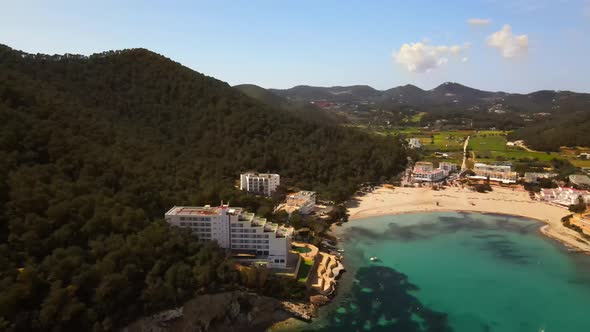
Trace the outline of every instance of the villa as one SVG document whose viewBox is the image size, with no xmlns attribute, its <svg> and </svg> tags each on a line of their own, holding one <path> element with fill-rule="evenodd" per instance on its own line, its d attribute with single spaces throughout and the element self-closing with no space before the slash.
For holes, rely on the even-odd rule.
<svg viewBox="0 0 590 332">
<path fill-rule="evenodd" d="M 267 173 L 263 173 L 249 172 L 247 173 L 242 173 L 240 176 L 240 189 L 252 193 L 261 194 L 269 196 L 273 193 L 280 184 L 280 176 L 277 174 Z"/>
<path fill-rule="evenodd" d="M 491 181 L 495 181 L 506 184 L 511 183 L 516 183 L 519 175 L 511 170 L 511 166 L 503 165 L 489 165 L 481 163 L 475 163 L 473 170 L 475 174 L 474 176 L 468 176 L 469 178 L 474 179 L 488 179 Z"/>
<path fill-rule="evenodd" d="M 418 149 L 422 147 L 422 144 L 419 138 L 410 138 L 408 142 L 410 148 L 414 149 Z"/>
<path fill-rule="evenodd" d="M 316 193 L 312 191 L 298 191 L 300 192 L 288 194 L 286 198 L 286 205 L 285 209 L 289 214 L 297 210 L 302 214 L 308 214 L 312 212 L 315 206 L 316 202 Z"/>
<path fill-rule="evenodd" d="M 257 217 L 253 213 L 249 213 L 238 207 L 231 207 L 222 204 L 216 208 L 208 205 L 201 207 L 193 207 L 175 206 L 165 213 L 165 220 L 171 226 L 183 228 L 190 228 L 200 242 L 216 241 L 220 247 L 230 249 L 236 258 L 240 260 L 266 264 L 270 268 L 276 268 L 283 269 L 287 268 L 288 255 L 291 248 L 291 240 L 294 229 L 269 222 L 264 218 Z"/>
</svg>

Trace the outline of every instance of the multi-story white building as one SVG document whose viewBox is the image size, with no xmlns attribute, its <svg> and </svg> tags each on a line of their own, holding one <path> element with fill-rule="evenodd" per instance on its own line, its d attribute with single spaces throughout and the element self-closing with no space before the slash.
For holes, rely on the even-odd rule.
<svg viewBox="0 0 590 332">
<path fill-rule="evenodd" d="M 244 212 L 242 208 L 225 205 L 214 207 L 207 205 L 202 207 L 191 207 L 175 206 L 165 213 L 165 221 L 172 226 L 184 228 L 190 228 L 200 241 L 216 241 L 220 247 L 232 250 L 235 254 L 239 254 L 250 259 L 254 258 L 258 261 L 265 260 L 269 268 L 286 268 L 289 252 L 291 248 L 291 239 L 294 229 L 269 222 L 264 218 L 257 217 L 252 213 Z"/>
<path fill-rule="evenodd" d="M 266 173 L 260 173 L 251 172 L 247 173 L 240 174 L 240 189 L 252 193 L 263 194 L 269 197 L 276 189 L 280 184 L 280 177 L 278 174 Z"/>
<path fill-rule="evenodd" d="M 300 191 L 298 192 L 287 195 L 286 202 L 286 211 L 290 213 L 296 210 L 303 214 L 308 214 L 312 212 L 315 206 L 316 202 L 316 193 L 312 191 Z"/>
<path fill-rule="evenodd" d="M 435 169 L 432 162 L 417 162 L 414 167 L 412 174 L 412 182 L 437 182 L 442 180 L 448 176 L 448 172 L 440 168 Z"/>
<path fill-rule="evenodd" d="M 496 181 L 504 183 L 516 183 L 519 175 L 511 170 L 511 166 L 501 165 L 489 165 L 481 163 L 475 163 L 473 170 L 475 174 L 474 176 L 469 176 L 469 178 L 476 179 L 488 179 L 488 178 L 492 181 Z"/>
</svg>

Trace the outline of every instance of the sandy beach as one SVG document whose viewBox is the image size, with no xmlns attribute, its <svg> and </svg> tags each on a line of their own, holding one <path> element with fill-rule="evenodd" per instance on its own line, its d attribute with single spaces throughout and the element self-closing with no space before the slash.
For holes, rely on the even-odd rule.
<svg viewBox="0 0 590 332">
<path fill-rule="evenodd" d="M 453 187 L 437 191 L 427 188 L 409 188 L 397 187 L 393 189 L 381 187 L 368 194 L 356 197 L 348 204 L 348 209 L 351 220 L 377 216 L 424 212 L 461 211 L 515 215 L 538 220 L 546 224 L 540 230 L 543 234 L 564 244 L 570 248 L 590 254 L 590 243 L 582 238 L 580 234 L 563 226 L 560 219 L 570 213 L 566 208 L 552 205 L 530 199 L 528 193 L 523 190 L 494 187 L 493 192 L 479 193 L 461 188 Z"/>
</svg>

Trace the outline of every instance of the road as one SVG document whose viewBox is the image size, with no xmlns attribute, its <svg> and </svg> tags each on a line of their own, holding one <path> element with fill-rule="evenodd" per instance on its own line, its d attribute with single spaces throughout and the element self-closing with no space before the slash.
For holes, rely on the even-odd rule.
<svg viewBox="0 0 590 332">
<path fill-rule="evenodd" d="M 538 152 L 538 151 L 533 150 L 526 146 L 523 141 L 516 141 L 514 142 L 515 146 L 519 147 L 529 152 Z"/>
<path fill-rule="evenodd" d="M 464 143 L 463 160 L 461 168 L 461 172 L 465 171 L 467 168 L 466 169 L 466 164 L 467 158 L 466 157 L 467 149 L 470 137 L 471 136 L 467 136 L 467 137 Z"/>
</svg>

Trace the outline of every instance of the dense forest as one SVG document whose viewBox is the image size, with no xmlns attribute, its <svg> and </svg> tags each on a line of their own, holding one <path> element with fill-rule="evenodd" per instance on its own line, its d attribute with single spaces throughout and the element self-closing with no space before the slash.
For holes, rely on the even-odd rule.
<svg viewBox="0 0 590 332">
<path fill-rule="evenodd" d="M 341 202 L 351 195 L 361 182 L 388 179 L 401 170 L 406 159 L 406 149 L 398 137 L 377 137 L 335 125 L 313 123 L 250 98 L 225 83 L 203 75 L 154 53 L 141 49 L 101 53 L 87 57 L 76 55 L 49 56 L 25 54 L 0 45 L 0 331 L 104 331 L 111 330 L 142 314 L 177 305 L 199 292 L 212 292 L 239 284 L 240 279 L 226 253 L 213 245 L 198 244 L 189 234 L 171 229 L 162 221 L 163 213 L 173 205 L 216 204 L 222 200 L 265 214 L 269 212 L 265 201 L 239 192 L 233 187 L 240 171 L 251 170 L 279 172 L 287 185 L 316 190 L 325 198 Z"/>
<path fill-rule="evenodd" d="M 567 115 L 553 116 L 551 118 L 531 124 L 510 134 L 510 139 L 523 139 L 529 147 L 537 150 L 548 151 L 557 151 L 562 146 L 590 146 L 590 105 L 585 112 L 579 112 Z"/>
</svg>

